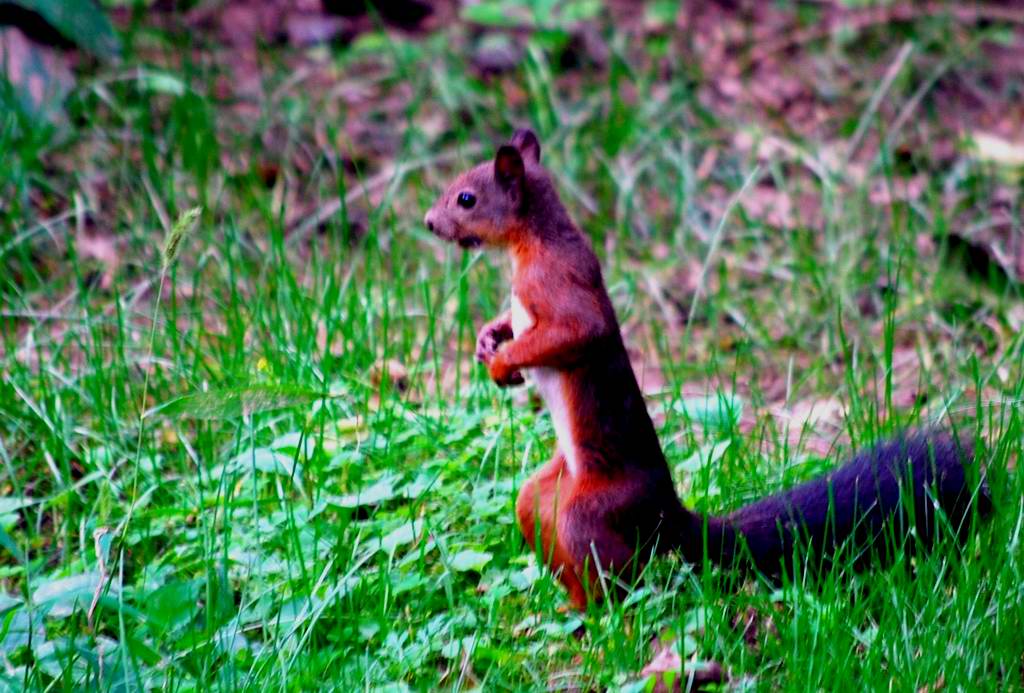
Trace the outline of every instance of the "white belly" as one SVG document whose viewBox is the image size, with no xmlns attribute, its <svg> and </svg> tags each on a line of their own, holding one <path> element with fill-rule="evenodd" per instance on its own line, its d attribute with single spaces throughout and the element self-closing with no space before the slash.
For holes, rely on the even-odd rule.
<svg viewBox="0 0 1024 693">
<path fill-rule="evenodd" d="M 522 304 L 517 295 L 513 292 L 511 296 L 511 324 L 513 332 L 513 336 L 517 338 L 533 325 L 534 321 L 532 316 Z"/>
<path fill-rule="evenodd" d="M 565 456 L 570 475 L 575 475 L 579 470 L 577 448 L 574 440 L 571 422 L 571 415 L 564 387 L 564 377 L 558 370 L 545 367 L 527 369 L 528 373 L 535 384 L 551 416 L 557 437 L 559 450 Z M 534 323 L 533 317 L 522 304 L 514 292 L 511 298 L 511 323 L 514 337 L 517 338 L 531 328 Z"/>
</svg>

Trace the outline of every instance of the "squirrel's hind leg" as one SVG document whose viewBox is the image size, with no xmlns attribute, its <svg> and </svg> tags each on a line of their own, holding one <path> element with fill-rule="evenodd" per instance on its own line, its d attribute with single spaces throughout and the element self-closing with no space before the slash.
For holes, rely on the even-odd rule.
<svg viewBox="0 0 1024 693">
<path fill-rule="evenodd" d="M 642 572 L 653 547 L 649 537 L 643 536 L 639 526 L 633 526 L 636 511 L 654 513 L 653 507 L 642 509 L 633 507 L 633 500 L 617 483 L 601 490 L 592 489 L 585 497 L 580 497 L 563 513 L 559 513 L 558 532 L 587 592 L 578 604 L 580 609 L 585 609 L 587 593 L 593 601 L 600 601 L 607 595 L 625 596 L 627 588 L 635 583 Z M 632 535 L 633 541 L 626 540 L 627 535 Z"/>
<path fill-rule="evenodd" d="M 573 480 L 570 476 L 564 455 L 559 451 L 549 462 L 531 476 L 521 488 L 517 497 L 516 510 L 518 522 L 523 535 L 529 545 L 540 555 L 543 562 L 559 579 L 568 591 L 572 605 L 581 610 L 586 609 L 587 593 L 580 579 L 578 568 L 558 535 L 559 517 L 570 502 Z"/>
<path fill-rule="evenodd" d="M 589 599 L 600 602 L 606 591 L 622 594 L 622 582 L 633 582 L 645 565 L 644 553 L 652 550 L 652 531 L 640 529 L 652 515 L 658 515 L 653 499 L 645 499 L 639 503 L 632 487 L 618 483 L 600 483 L 570 476 L 564 455 L 559 451 L 551 461 L 531 476 L 519 491 L 516 508 L 519 524 L 525 538 L 567 589 L 571 604 L 581 611 L 585 610 Z M 625 539 L 632 535 L 632 543 Z"/>
</svg>

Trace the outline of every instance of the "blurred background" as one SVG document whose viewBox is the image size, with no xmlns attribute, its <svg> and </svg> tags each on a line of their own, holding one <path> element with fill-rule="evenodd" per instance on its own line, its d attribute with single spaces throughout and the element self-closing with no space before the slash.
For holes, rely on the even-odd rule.
<svg viewBox="0 0 1024 693">
<path fill-rule="evenodd" d="M 312 687 L 327 679 L 344 688 L 650 688 L 659 672 L 710 667 L 729 688 L 1020 686 L 1021 583 L 1019 458 L 1024 259 L 1024 5 L 886 0 L 665 1 L 8 0 L 0 3 L 0 526 L 0 675 L 9 687 Z M 519 126 L 533 127 L 567 208 L 598 250 L 631 356 L 687 504 L 723 511 L 832 467 L 841 454 L 910 425 L 954 425 L 976 437 L 1004 510 L 986 544 L 954 579 L 942 554 L 910 573 L 839 582 L 798 596 L 756 585 L 737 594 L 673 561 L 658 562 L 628 603 L 583 618 L 557 611 L 562 593 L 523 546 L 511 512 L 518 483 L 548 456 L 554 432 L 530 389 L 498 392 L 472 360 L 476 330 L 507 305 L 508 271 L 503 257 L 444 246 L 422 228 L 423 213 L 455 173 L 488 157 Z M 583 641 L 566 636 L 586 621 Z"/>
</svg>

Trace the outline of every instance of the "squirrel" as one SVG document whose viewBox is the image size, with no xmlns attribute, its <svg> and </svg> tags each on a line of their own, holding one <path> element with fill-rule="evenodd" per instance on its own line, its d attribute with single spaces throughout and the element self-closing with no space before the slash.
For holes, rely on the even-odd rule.
<svg viewBox="0 0 1024 693">
<path fill-rule="evenodd" d="M 922 546 L 931 545 L 941 520 L 937 506 L 961 539 L 973 515 L 987 516 L 993 508 L 989 488 L 977 467 L 972 445 L 959 437 L 939 430 L 908 432 L 860 453 L 835 471 L 721 516 L 699 514 L 683 507 L 626 351 L 598 260 L 588 240 L 570 218 L 547 171 L 540 165 L 540 142 L 531 130 L 521 129 L 488 160 L 460 174 L 424 216 L 428 231 L 463 248 L 504 248 L 513 265 L 510 309 L 480 329 L 475 357 L 486 366 L 493 381 L 502 388 L 522 384 L 529 374 L 550 413 L 558 441 L 555 455 L 520 487 L 515 510 L 523 536 L 567 589 L 571 605 L 579 609 L 638 574 L 651 555 L 678 550 L 693 565 L 745 566 L 777 578 L 791 568 L 800 546 L 823 564 L 848 545 L 858 568 L 912 534 L 911 523 Z"/>
</svg>

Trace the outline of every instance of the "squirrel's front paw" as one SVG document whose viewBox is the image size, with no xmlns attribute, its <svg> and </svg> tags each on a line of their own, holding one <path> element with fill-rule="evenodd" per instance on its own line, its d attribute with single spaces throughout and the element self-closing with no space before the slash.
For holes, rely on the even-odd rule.
<svg viewBox="0 0 1024 693">
<path fill-rule="evenodd" d="M 488 365 L 495 355 L 499 346 L 504 342 L 512 339 L 512 335 L 511 328 L 507 321 L 489 323 L 482 328 L 478 336 L 476 348 L 476 357 L 478 361 Z"/>
<path fill-rule="evenodd" d="M 488 365 L 496 353 L 498 345 L 497 341 L 491 333 L 486 332 L 482 332 L 478 338 L 477 342 L 475 355 L 478 362 Z"/>
<path fill-rule="evenodd" d="M 488 363 L 488 367 L 491 378 L 499 387 L 504 387 L 515 386 L 523 384 L 525 380 L 521 372 L 510 367 L 500 353 L 495 353 Z"/>
</svg>

